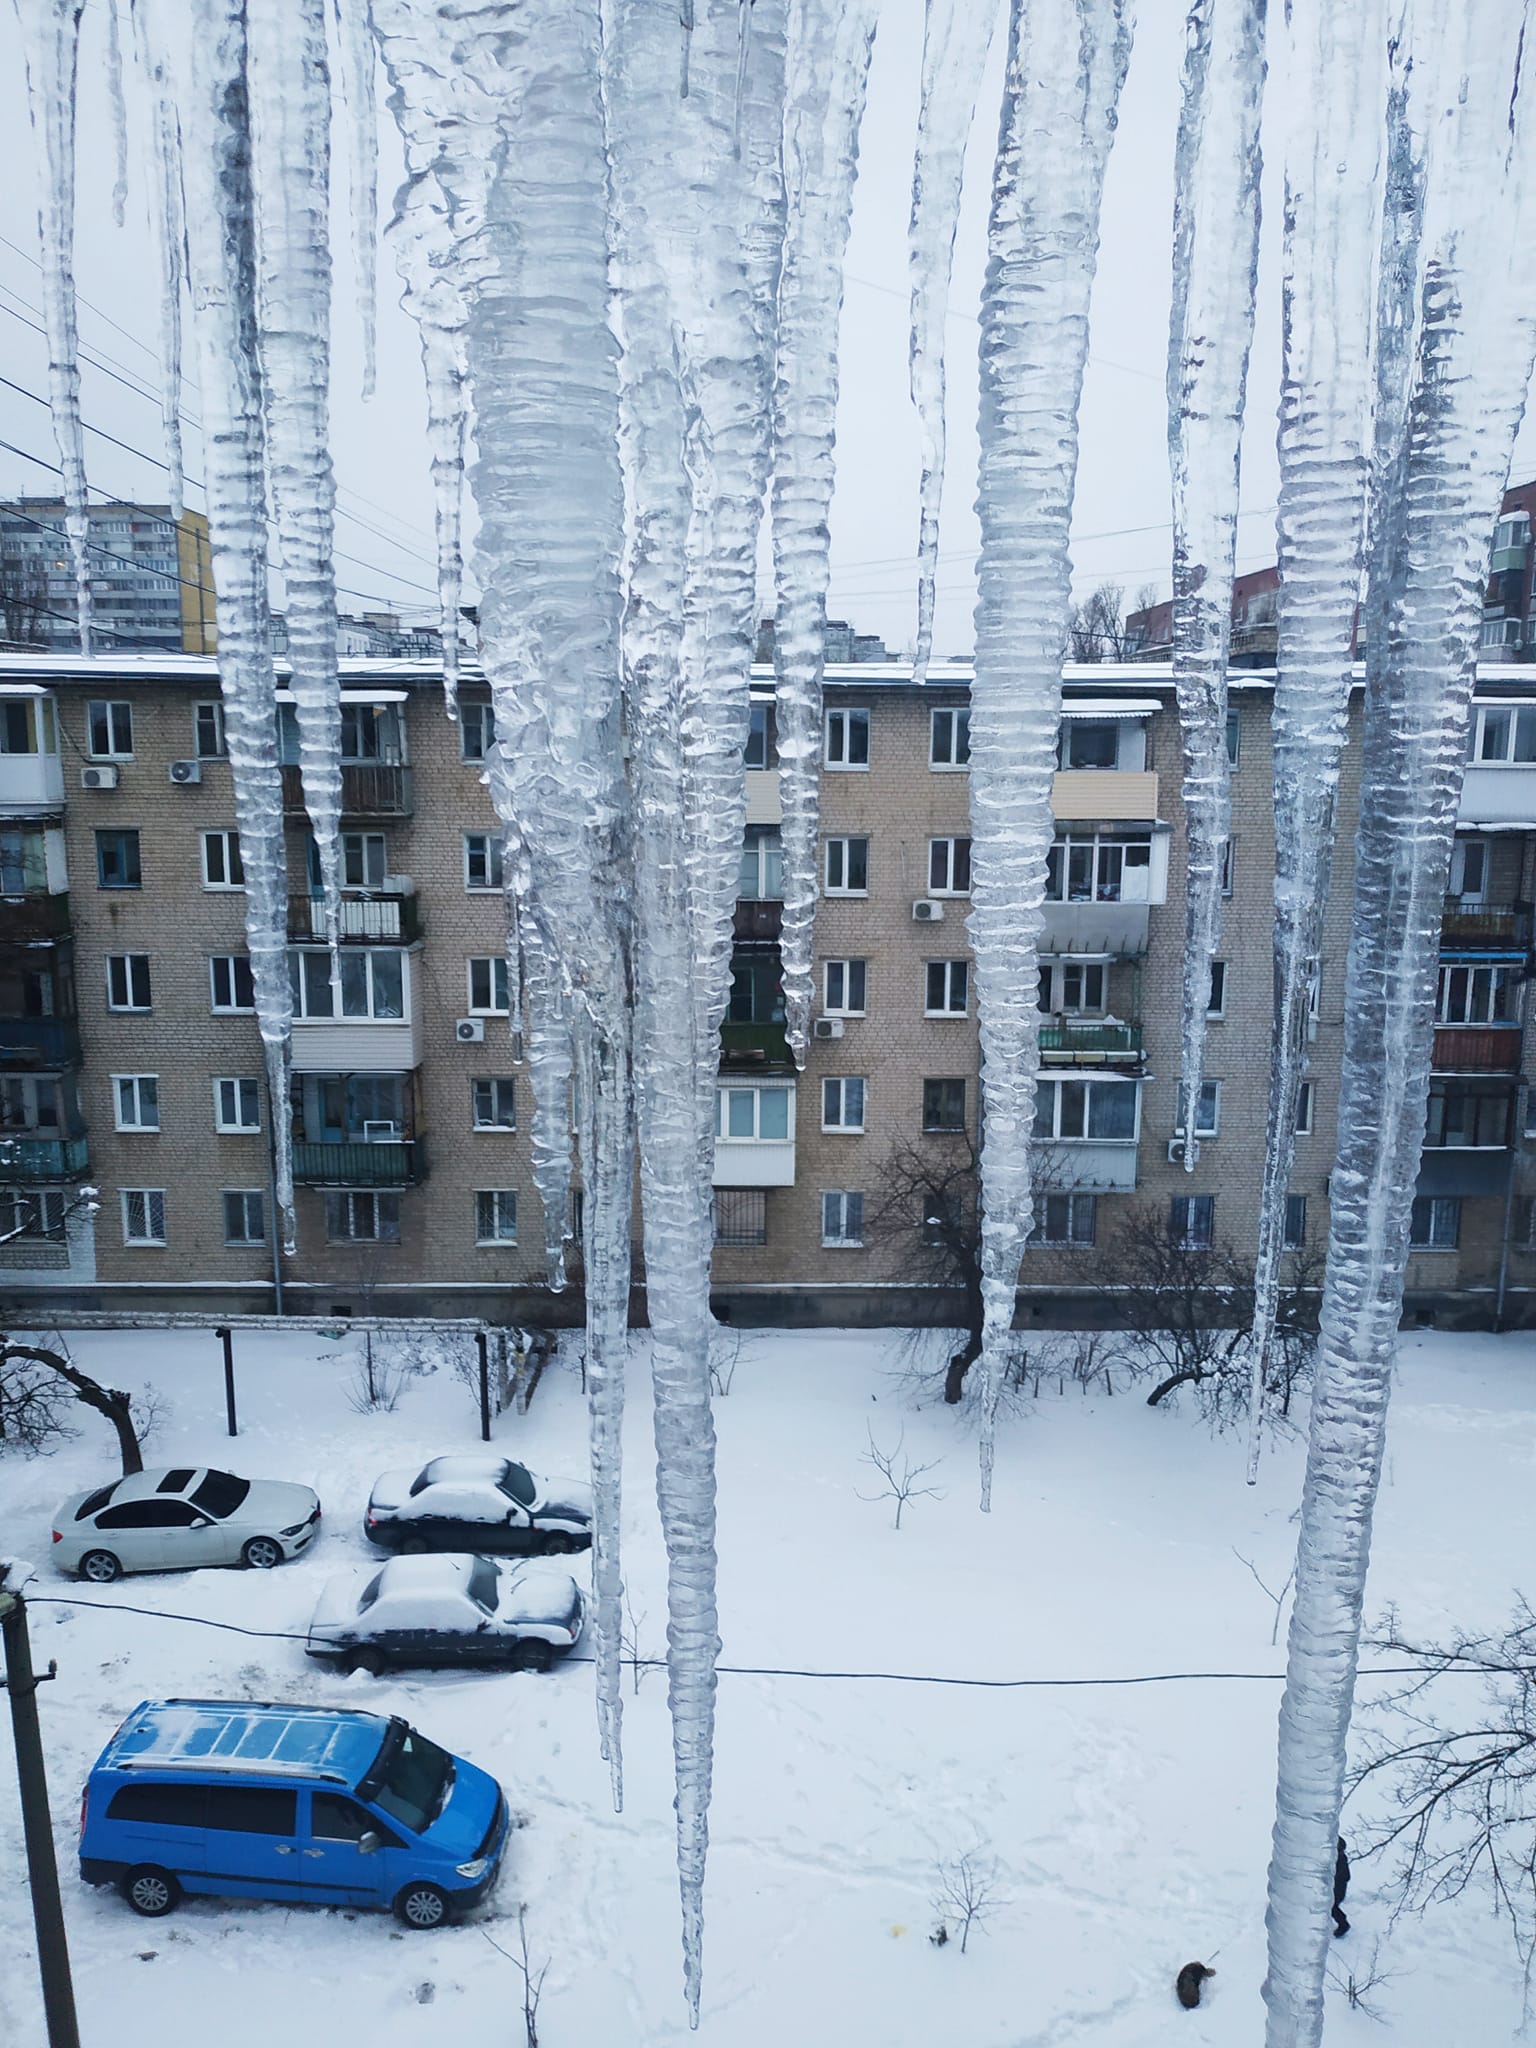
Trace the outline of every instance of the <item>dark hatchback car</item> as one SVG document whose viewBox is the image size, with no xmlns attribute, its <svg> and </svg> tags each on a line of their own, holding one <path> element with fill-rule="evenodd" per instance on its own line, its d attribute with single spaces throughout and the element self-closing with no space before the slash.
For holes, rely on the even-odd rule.
<svg viewBox="0 0 1536 2048">
<path fill-rule="evenodd" d="M 407 1471 L 386 1473 L 375 1484 L 365 1518 L 365 1534 L 372 1543 L 395 1552 L 449 1551 L 483 1553 L 562 1553 L 588 1548 L 591 1541 L 592 1497 L 590 1487 L 579 1481 L 544 1479 L 494 1451 L 436 1457 L 414 1474 Z"/>
</svg>

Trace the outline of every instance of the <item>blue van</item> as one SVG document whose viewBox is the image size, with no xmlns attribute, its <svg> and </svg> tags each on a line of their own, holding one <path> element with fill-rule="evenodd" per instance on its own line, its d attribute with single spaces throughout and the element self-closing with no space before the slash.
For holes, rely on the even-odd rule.
<svg viewBox="0 0 1536 2048">
<path fill-rule="evenodd" d="M 497 1877 L 509 1830 L 507 1801 L 492 1776 L 434 1744 L 398 1717 L 281 1704 L 174 1700 L 140 1703 L 110 1739 L 87 1780 L 81 1816 L 80 1869 L 86 1883 L 117 1885 L 133 1910 L 153 1918 L 172 1911 L 184 1893 L 357 1907 L 392 1908 L 408 1928 L 431 1929 L 483 1899 Z"/>
</svg>

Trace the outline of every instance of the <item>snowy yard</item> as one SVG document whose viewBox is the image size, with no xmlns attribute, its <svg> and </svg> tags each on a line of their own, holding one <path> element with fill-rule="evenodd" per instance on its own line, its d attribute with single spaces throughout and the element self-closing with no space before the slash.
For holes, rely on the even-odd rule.
<svg viewBox="0 0 1536 2048">
<path fill-rule="evenodd" d="M 272 1574 L 200 1572 L 77 1589 L 48 1563 L 50 1515 L 65 1494 L 114 1471 L 109 1434 L 93 1416 L 56 1456 L 0 1461 L 3 1546 L 38 1565 L 32 1612 L 35 1660 L 60 1666 L 40 1699 L 84 2040 L 136 2048 L 251 2048 L 364 2039 L 376 2048 L 465 2040 L 521 2048 L 520 1978 L 489 1942 L 515 1943 L 517 1901 L 527 1900 L 531 1949 L 550 1964 L 538 2021 L 544 2048 L 651 2047 L 685 2041 L 664 1676 L 625 1687 L 626 1811 L 612 1814 L 585 1665 L 538 1676 L 331 1677 L 311 1667 L 300 1647 L 115 1611 L 131 1605 L 302 1633 L 326 1575 L 365 1558 L 360 1512 L 377 1471 L 476 1441 L 473 1400 L 446 1371 L 414 1382 L 395 1414 L 355 1414 L 338 1345 L 314 1336 L 239 1338 L 241 1440 L 225 1439 L 218 1347 L 211 1337 L 90 1334 L 75 1355 L 117 1385 L 153 1380 L 171 1407 L 149 1462 L 205 1461 L 315 1485 L 327 1516 L 316 1552 Z M 1236 1682 L 1021 1691 L 794 1677 L 722 1676 L 701 2038 L 722 2048 L 904 2048 L 946 2040 L 999 2048 L 1136 2048 L 1169 2040 L 1246 2045 L 1257 2039 L 1277 1684 Z M 1288 1573 L 1301 1465 L 1296 1445 L 1270 1455 L 1250 1492 L 1238 1442 L 1124 1396 L 1053 1395 L 1001 1427 L 992 1517 L 977 1514 L 974 1442 L 948 1410 L 912 1407 L 885 1332 L 750 1335 L 720 1420 L 722 1630 L 727 1664 L 988 1677 L 1086 1677 L 1180 1671 L 1280 1671 L 1270 1607 L 1233 1548 L 1277 1586 Z M 75 1820 L 82 1775 L 129 1706 L 169 1694 L 327 1701 L 395 1711 L 497 1774 L 528 1825 L 514 1838 L 500 1890 L 475 1920 L 434 1935 L 404 1934 L 390 1918 L 199 1900 L 153 1923 L 75 1877 Z M 1371 1614 L 1393 1598 L 1411 1627 L 1500 1622 L 1536 1540 L 1536 1341 L 1427 1335 L 1404 1340 L 1372 1566 Z M 1370 1863 L 1358 1865 L 1336 1964 L 1360 1963 L 1381 1937 L 1386 2030 L 1330 1997 L 1329 2041 L 1390 2039 L 1402 2048 L 1471 2048 L 1509 2038 L 1520 2019 L 1520 1977 L 1508 1936 L 1477 1901 L 1390 1929 Z M 8 1732 L 0 1742 L 0 2041 L 37 2048 L 43 2039 Z M 643 1651 L 662 1648 L 663 1573 L 653 1500 L 643 1339 L 637 1339 L 630 1392 L 626 1559 Z M 497 1437 L 548 1474 L 584 1470 L 584 1413 L 574 1377 L 557 1371 Z M 935 1865 L 979 1844 L 1007 1896 L 965 1953 L 933 1946 Z M 944 1498 L 911 1501 L 898 1534 L 864 1453 L 900 1433 Z M 1220 1952 L 1200 2011 L 1180 2012 L 1171 1987 L 1179 1965 Z"/>
</svg>

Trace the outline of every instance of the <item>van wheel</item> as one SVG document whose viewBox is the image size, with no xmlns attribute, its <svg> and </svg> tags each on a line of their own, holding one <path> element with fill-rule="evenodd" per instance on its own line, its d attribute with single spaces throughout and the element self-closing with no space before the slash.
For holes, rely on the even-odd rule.
<svg viewBox="0 0 1536 2048">
<path fill-rule="evenodd" d="M 345 1660 L 345 1668 L 348 1673 L 362 1671 L 373 1677 L 380 1675 L 384 1667 L 384 1660 L 376 1650 L 365 1648 L 350 1651 Z"/>
<path fill-rule="evenodd" d="M 406 1927 L 419 1931 L 430 1931 L 442 1925 L 448 1916 L 448 1902 L 445 1894 L 435 1885 L 425 1882 L 416 1882 L 404 1887 L 394 1901 L 394 1912 Z"/>
<path fill-rule="evenodd" d="M 121 1575 L 121 1564 L 113 1553 L 103 1550 L 92 1550 L 82 1558 L 79 1568 L 79 1577 L 99 1585 L 110 1584 Z"/>
<path fill-rule="evenodd" d="M 550 1644 L 540 1639 L 528 1639 L 518 1645 L 517 1668 L 534 1672 L 546 1673 L 552 1668 L 553 1656 Z"/>
<path fill-rule="evenodd" d="M 273 1538 L 257 1537 L 247 1542 L 242 1553 L 244 1562 L 248 1568 L 263 1570 L 274 1568 L 283 1561 L 283 1553 L 280 1545 Z"/>
<path fill-rule="evenodd" d="M 180 1884 L 171 1874 L 156 1866 L 137 1866 L 129 1871 L 123 1881 L 123 1896 L 132 1910 L 144 1917 L 162 1917 L 174 1910 L 182 1896 Z"/>
</svg>

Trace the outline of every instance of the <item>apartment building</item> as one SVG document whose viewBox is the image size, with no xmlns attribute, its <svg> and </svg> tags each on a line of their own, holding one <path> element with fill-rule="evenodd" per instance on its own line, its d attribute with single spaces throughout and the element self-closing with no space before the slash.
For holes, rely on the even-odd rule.
<svg viewBox="0 0 1536 2048">
<path fill-rule="evenodd" d="M 89 508 L 88 547 L 95 628 L 106 649 L 165 649 L 200 655 L 211 654 L 217 645 L 208 522 L 202 514 L 186 511 L 177 519 L 170 507 L 105 503 Z M 74 562 L 65 529 L 65 509 L 62 499 L 23 498 L 0 504 L 0 634 L 8 643 L 67 650 L 78 645 Z"/>
<path fill-rule="evenodd" d="M 575 1312 L 547 1292 L 529 1142 L 530 1091 L 511 1033 L 498 830 L 482 776 L 493 733 L 488 692 L 470 677 L 451 723 L 431 663 L 349 661 L 343 677 L 344 965 L 339 1006 L 332 993 L 298 779 L 292 705 L 280 700 L 296 1021 L 291 1101 L 268 1101 L 245 954 L 242 872 L 214 662 L 177 657 L 8 656 L 0 662 L 0 1298 L 9 1314 L 74 1307 L 473 1314 L 525 1323 Z M 897 1150 L 954 1161 L 975 1138 L 982 1102 L 969 944 L 968 669 L 937 663 L 920 689 L 897 663 L 863 662 L 828 671 L 813 1039 L 803 1073 L 786 1056 L 778 947 L 782 876 L 771 682 L 755 673 L 730 1008 L 722 1033 L 715 1171 L 717 1304 L 740 1319 L 897 1323 L 953 1309 L 917 1282 L 912 1247 L 872 1228 Z M 1152 1226 L 1252 1253 L 1269 1081 L 1273 837 L 1269 673 L 1234 671 L 1229 735 L 1235 818 L 1194 1171 L 1174 1156 L 1184 854 L 1173 680 L 1165 664 L 1067 669 L 1041 963 L 1040 1222 L 1020 1283 L 1025 1315 L 1101 1317 L 1127 1235 Z M 1435 1073 L 1414 1221 L 1409 1312 L 1448 1321 L 1528 1320 L 1536 1299 L 1536 1136 L 1526 1015 L 1536 841 L 1536 687 L 1524 668 L 1482 669 L 1443 947 Z M 1341 791 L 1338 862 L 1317 979 L 1287 1230 L 1296 1246 L 1325 1244 L 1340 1060 L 1359 736 L 1358 695 Z M 297 1250 L 273 1247 L 273 1107 L 293 1133 Z"/>
</svg>

